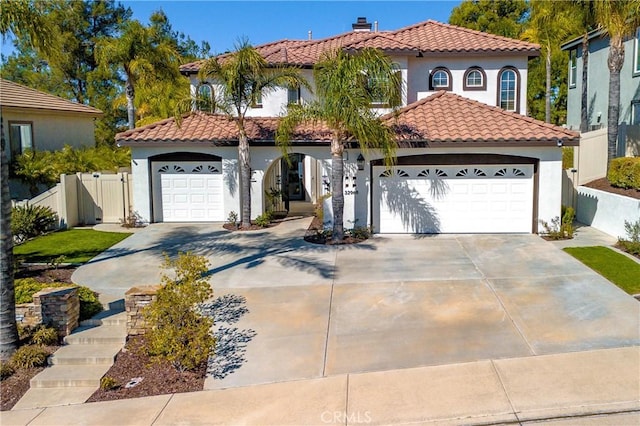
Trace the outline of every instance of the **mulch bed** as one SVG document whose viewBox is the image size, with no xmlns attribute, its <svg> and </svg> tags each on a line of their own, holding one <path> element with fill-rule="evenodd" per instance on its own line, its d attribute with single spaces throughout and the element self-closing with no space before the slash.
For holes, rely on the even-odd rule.
<svg viewBox="0 0 640 426">
<path fill-rule="evenodd" d="M 16 369 L 15 373 L 0 382 L 0 411 L 4 411 L 11 410 L 14 406 L 30 388 L 30 380 L 36 375 L 42 371 L 46 367 L 36 367 L 32 368 L 22 368 Z M 61 346 L 44 346 L 45 350 L 50 354 L 52 354 Z"/>
<path fill-rule="evenodd" d="M 612 186 L 606 178 L 601 178 L 585 184 L 583 186 L 608 192 L 629 197 L 636 199 L 640 199 L 640 191 L 633 189 L 627 189 L 619 188 Z"/>
<path fill-rule="evenodd" d="M 144 342 L 143 337 L 131 337 L 123 350 L 118 353 L 114 364 L 105 375 L 116 380 L 120 386 L 112 390 L 106 390 L 98 389 L 86 402 L 104 401 L 174 393 L 190 392 L 203 390 L 206 373 L 206 363 L 199 370 L 180 373 L 167 362 L 156 362 L 144 353 L 142 346 Z M 135 378 L 143 378 L 135 387 L 125 388 L 125 384 Z"/>
<path fill-rule="evenodd" d="M 53 282 L 72 283 L 71 278 L 72 274 L 77 268 L 77 266 L 59 266 L 57 269 L 47 265 L 21 265 L 15 272 L 15 278 L 31 278 L 44 283 Z"/>
<path fill-rule="evenodd" d="M 340 245 L 353 244 L 361 242 L 367 239 L 356 238 L 349 236 L 345 236 L 341 242 L 335 242 L 327 238 L 322 232 L 324 228 L 322 221 L 316 216 L 314 216 L 313 220 L 308 228 L 304 237 L 305 241 L 315 244 L 326 245 Z"/>
</svg>

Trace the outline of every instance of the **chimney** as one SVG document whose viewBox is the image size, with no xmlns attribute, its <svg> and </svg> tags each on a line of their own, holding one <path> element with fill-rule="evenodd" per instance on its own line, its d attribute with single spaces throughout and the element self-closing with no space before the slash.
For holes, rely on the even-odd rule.
<svg viewBox="0 0 640 426">
<path fill-rule="evenodd" d="M 312 32 L 310 29 L 308 32 L 308 40 L 312 40 Z"/>
<path fill-rule="evenodd" d="M 367 21 L 366 17 L 357 17 L 357 22 L 352 24 L 352 27 L 353 31 L 358 32 L 370 32 L 372 27 L 372 24 L 367 22 Z"/>
<path fill-rule="evenodd" d="M 376 32 L 377 34 L 378 30 L 378 21 L 376 21 L 378 20 L 374 21 L 374 32 Z"/>
</svg>

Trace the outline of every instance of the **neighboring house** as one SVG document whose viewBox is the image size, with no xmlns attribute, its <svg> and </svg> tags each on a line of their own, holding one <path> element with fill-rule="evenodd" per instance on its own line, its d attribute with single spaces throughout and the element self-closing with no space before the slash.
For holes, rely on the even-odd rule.
<svg viewBox="0 0 640 426">
<path fill-rule="evenodd" d="M 326 49 L 339 48 L 355 51 L 364 47 L 376 47 L 388 53 L 401 71 L 405 106 L 396 114 L 383 115 L 383 119 L 397 130 L 399 144 L 397 166 L 388 171 L 373 151 L 364 158 L 355 141 L 345 154 L 345 226 L 372 226 L 377 233 L 448 233 L 501 232 L 536 233 L 540 220 L 549 221 L 560 214 L 562 146 L 578 145 L 579 134 L 526 117 L 527 60 L 540 54 L 537 45 L 431 21 L 388 32 L 371 31 L 371 25 L 360 17 L 352 32 L 322 40 L 282 41 L 256 47 L 271 64 L 285 63 L 300 66 L 310 80 L 312 66 Z M 143 218 L 153 222 L 225 221 L 231 211 L 240 211 L 237 134 L 234 122 L 221 115 L 195 112 L 183 119 L 179 127 L 173 118 L 116 135 L 117 144 L 132 147 L 135 209 Z M 330 190 L 330 165 L 329 134 L 322 124 L 297 128 L 290 151 L 291 162 L 284 161 L 282 151 L 273 141 L 278 118 L 288 103 L 312 99 L 309 92 L 283 89 L 266 97 L 251 110 L 247 122 L 252 162 L 252 215 L 256 216 L 267 210 L 279 210 L 272 200 L 274 192 L 291 201 L 316 203 Z M 200 82 L 196 76 L 202 61 L 182 66 L 181 71 L 191 78 L 192 92 L 207 95 L 216 90 L 215 82 Z M 389 111 L 379 107 L 380 115 Z M 325 219 L 332 213 L 325 210 Z"/>
<path fill-rule="evenodd" d="M 633 36 L 624 42 L 625 56 L 623 65 L 620 75 L 620 127 L 618 149 L 618 155 L 632 154 L 632 149 L 627 149 L 627 145 L 636 142 L 640 148 L 640 141 L 636 139 L 640 136 L 640 27 Z M 587 87 L 588 91 L 588 103 L 587 107 L 588 115 L 589 131 L 607 127 L 608 109 L 609 77 L 609 69 L 607 63 L 609 51 L 609 38 L 602 30 L 596 30 L 589 33 L 589 49 Z M 569 52 L 568 88 L 567 111 L 567 128 L 579 130 L 581 122 L 582 70 L 582 36 L 561 45 L 562 49 Z M 640 154 L 636 148 L 635 156 Z"/>
<path fill-rule="evenodd" d="M 94 146 L 95 142 L 94 129 L 94 120 L 104 114 L 100 110 L 51 95 L 4 79 L 0 79 L 0 107 L 5 141 L 9 142 L 7 152 L 10 161 L 28 149 L 39 151 L 53 151 L 61 148 L 66 144 L 74 147 L 89 146 Z"/>
</svg>

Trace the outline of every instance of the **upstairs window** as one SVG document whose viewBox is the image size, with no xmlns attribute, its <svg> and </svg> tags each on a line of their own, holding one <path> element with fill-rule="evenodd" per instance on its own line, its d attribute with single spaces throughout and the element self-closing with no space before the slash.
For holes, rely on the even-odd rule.
<svg viewBox="0 0 640 426">
<path fill-rule="evenodd" d="M 381 78 L 366 77 L 367 90 L 368 90 L 371 100 L 371 106 L 374 108 L 380 108 L 389 107 L 389 100 L 387 94 L 387 89 L 390 84 L 389 81 L 389 77 L 379 77 Z M 394 76 L 397 80 L 399 86 L 398 90 L 400 94 L 402 91 L 402 78 L 401 71 L 397 70 Z M 394 68 L 397 69 L 397 67 L 394 63 Z"/>
<path fill-rule="evenodd" d="M 196 109 L 200 111 L 212 113 L 214 112 L 214 100 L 213 89 L 211 85 L 207 84 L 200 84 L 197 88 Z"/>
<path fill-rule="evenodd" d="M 519 101 L 518 97 L 519 87 L 519 78 L 517 70 L 512 67 L 506 67 L 501 70 L 498 77 L 498 105 L 505 110 L 514 112 L 518 112 L 519 108 Z"/>
<path fill-rule="evenodd" d="M 23 153 L 27 150 L 33 150 L 33 137 L 32 122 L 13 122 L 9 121 L 9 138 L 11 158 L 12 160 Z"/>
<path fill-rule="evenodd" d="M 289 88 L 288 91 L 288 99 L 287 101 L 288 105 L 293 105 L 300 104 L 301 95 L 300 94 L 300 88 Z"/>
<path fill-rule="evenodd" d="M 486 75 L 483 69 L 479 67 L 471 67 L 465 72 L 464 79 L 464 90 L 486 90 Z"/>
<path fill-rule="evenodd" d="M 640 125 L 640 100 L 633 100 L 631 103 L 631 115 L 630 124 L 633 125 Z"/>
<path fill-rule="evenodd" d="M 576 86 L 577 78 L 577 49 L 573 49 L 570 51 L 569 70 L 569 85 L 570 87 L 574 87 Z"/>
<path fill-rule="evenodd" d="M 449 70 L 443 67 L 439 67 L 434 69 L 431 73 L 429 82 L 430 90 L 452 90 L 452 82 L 451 75 Z"/>
<path fill-rule="evenodd" d="M 634 58 L 634 62 L 633 73 L 636 74 L 640 74 L 640 26 L 636 31 L 634 47 L 635 51 Z"/>
<path fill-rule="evenodd" d="M 255 99 L 251 106 L 253 108 L 262 108 L 263 105 L 262 92 L 260 91 L 256 93 Z"/>
</svg>

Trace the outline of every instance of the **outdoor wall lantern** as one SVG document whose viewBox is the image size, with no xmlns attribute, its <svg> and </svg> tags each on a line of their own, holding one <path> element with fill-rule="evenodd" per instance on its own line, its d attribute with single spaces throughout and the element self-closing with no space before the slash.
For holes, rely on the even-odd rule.
<svg viewBox="0 0 640 426">
<path fill-rule="evenodd" d="M 360 153 L 357 158 L 356 163 L 357 161 L 357 167 L 359 171 L 363 171 L 365 167 L 365 159 L 362 154 L 363 153 Z"/>
</svg>

